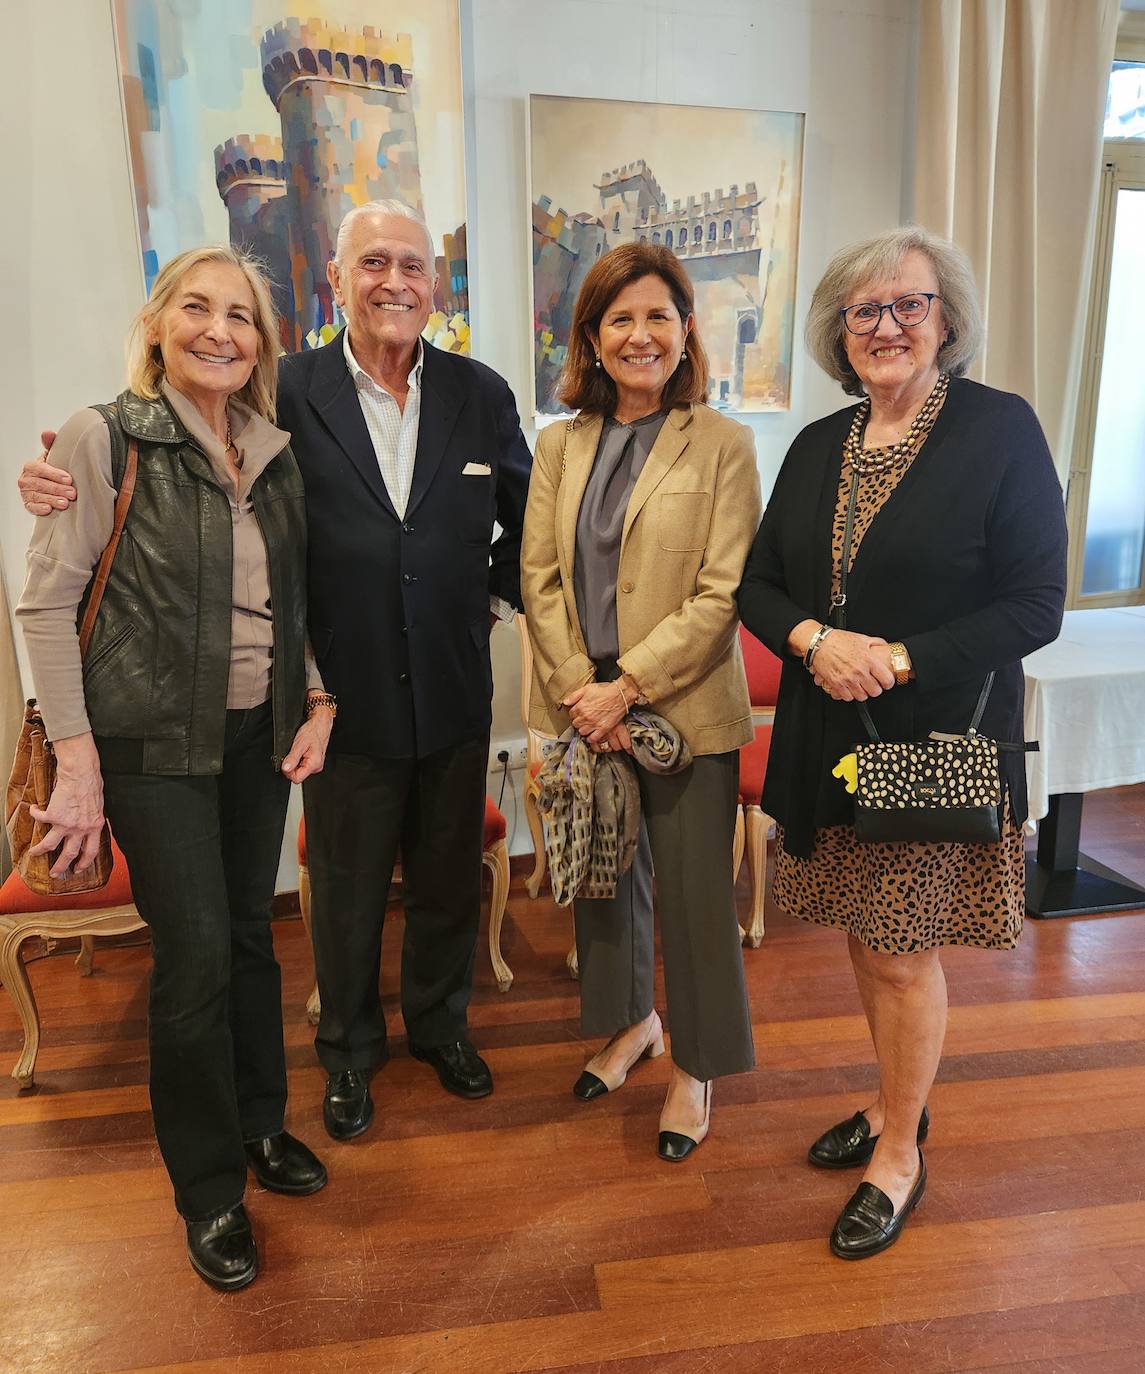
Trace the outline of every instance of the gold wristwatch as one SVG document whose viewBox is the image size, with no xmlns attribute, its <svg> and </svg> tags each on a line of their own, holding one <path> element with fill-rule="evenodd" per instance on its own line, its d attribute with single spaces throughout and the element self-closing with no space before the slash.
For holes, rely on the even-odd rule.
<svg viewBox="0 0 1145 1374">
<path fill-rule="evenodd" d="M 888 645 L 892 669 L 894 673 L 896 685 L 901 686 L 906 684 L 913 675 L 912 663 L 904 644 L 899 641 Z"/>
<path fill-rule="evenodd" d="M 325 706 L 330 710 L 333 716 L 337 716 L 337 706 L 336 697 L 329 693 L 310 690 L 307 695 L 306 706 L 306 719 L 310 717 L 317 708 Z"/>
</svg>

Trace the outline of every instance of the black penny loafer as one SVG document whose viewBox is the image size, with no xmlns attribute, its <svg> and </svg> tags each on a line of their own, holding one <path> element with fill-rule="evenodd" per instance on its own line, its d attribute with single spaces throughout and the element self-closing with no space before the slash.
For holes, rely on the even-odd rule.
<svg viewBox="0 0 1145 1374">
<path fill-rule="evenodd" d="M 345 1070 L 329 1074 L 327 1079 L 323 1107 L 323 1121 L 328 1134 L 336 1140 L 345 1141 L 360 1135 L 369 1127 L 374 1115 L 374 1106 L 369 1089 L 369 1073 L 363 1070 Z"/>
<path fill-rule="evenodd" d="M 871 1257 L 884 1251 L 897 1241 L 910 1215 L 924 1196 L 927 1178 L 925 1161 L 920 1150 L 920 1162 L 917 1180 L 899 1212 L 895 1213 L 891 1200 L 881 1189 L 867 1182 L 862 1183 L 845 1206 L 834 1226 L 830 1239 L 830 1248 L 835 1255 L 843 1259 L 856 1260 Z"/>
<path fill-rule="evenodd" d="M 860 1111 L 851 1118 L 835 1125 L 816 1140 L 808 1151 L 808 1160 L 815 1167 L 827 1169 L 844 1169 L 868 1163 L 873 1155 L 879 1136 L 871 1136 L 868 1118 Z M 922 1144 L 927 1138 L 930 1121 L 928 1108 L 924 1106 L 918 1126 L 917 1143 Z"/>
<path fill-rule="evenodd" d="M 250 1222 L 244 1206 L 240 1204 L 208 1221 L 186 1221 L 188 1255 L 192 1266 L 207 1283 L 222 1291 L 237 1290 L 252 1282 L 258 1271 L 258 1257 Z"/>
<path fill-rule="evenodd" d="M 302 1142 L 284 1131 L 273 1135 L 245 1142 L 244 1146 L 249 1166 L 259 1184 L 269 1191 L 289 1195 L 308 1195 L 319 1191 L 328 1181 L 326 1169 L 314 1153 Z"/>
<path fill-rule="evenodd" d="M 420 1046 L 410 1042 L 409 1051 L 412 1057 L 433 1067 L 443 1087 L 452 1093 L 467 1099 L 483 1098 L 493 1092 L 493 1079 L 488 1067 L 468 1040 L 460 1040 L 440 1046 Z"/>
</svg>

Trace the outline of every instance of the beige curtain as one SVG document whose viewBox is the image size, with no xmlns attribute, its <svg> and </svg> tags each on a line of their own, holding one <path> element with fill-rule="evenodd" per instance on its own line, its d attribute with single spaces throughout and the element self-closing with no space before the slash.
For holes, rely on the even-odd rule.
<svg viewBox="0 0 1145 1374">
<path fill-rule="evenodd" d="M 12 624 L 4 582 L 3 568 L 0 564 L 0 790 L 6 786 L 23 713 L 23 695 L 13 636 Z M 10 859 L 6 835 L 0 823 L 0 882 L 10 872 Z"/>
<path fill-rule="evenodd" d="M 1118 23 L 1119 0 L 921 0 L 913 219 L 955 240 L 970 254 L 982 293 L 987 329 L 986 346 L 973 374 L 987 384 L 1024 395 L 1041 418 L 1063 484 L 1068 476 L 1088 293 L 1102 141 L 1101 127 Z"/>
</svg>

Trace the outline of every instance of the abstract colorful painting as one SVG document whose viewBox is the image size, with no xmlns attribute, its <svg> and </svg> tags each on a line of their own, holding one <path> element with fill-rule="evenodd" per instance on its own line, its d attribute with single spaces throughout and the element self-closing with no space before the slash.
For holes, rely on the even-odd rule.
<svg viewBox="0 0 1145 1374">
<path fill-rule="evenodd" d="M 530 199 L 533 263 L 533 331 L 537 414 L 561 413 L 555 390 L 565 355 L 577 292 L 593 262 L 617 244 L 639 239 L 672 247 L 695 285 L 697 324 L 712 364 L 710 404 L 728 411 L 784 410 L 789 407 L 802 172 L 803 114 L 531 95 L 530 100 Z"/>
<path fill-rule="evenodd" d="M 339 223 L 349 209 L 372 199 L 397 197 L 424 211 L 437 249 L 438 290 L 426 335 L 441 348 L 468 352 L 469 328 L 458 0 L 113 0 L 122 87 L 147 288 L 163 262 L 178 252 L 206 242 L 229 241 L 247 246 L 265 260 L 274 283 L 284 347 L 292 351 L 328 342 L 342 322 L 325 277 Z"/>
</svg>

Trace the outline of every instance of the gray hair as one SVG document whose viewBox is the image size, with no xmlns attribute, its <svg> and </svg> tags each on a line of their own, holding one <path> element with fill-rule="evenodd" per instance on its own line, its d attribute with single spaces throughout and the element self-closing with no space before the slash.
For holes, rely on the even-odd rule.
<svg viewBox="0 0 1145 1374">
<path fill-rule="evenodd" d="M 344 260 L 344 254 L 352 226 L 358 218 L 368 215 L 381 215 L 402 217 L 419 225 L 425 235 L 427 254 L 427 266 L 430 272 L 434 271 L 436 258 L 433 240 L 426 219 L 421 212 L 400 199 L 392 198 L 371 201 L 355 207 L 346 214 L 340 223 L 337 235 L 334 260 L 341 270 Z"/>
<path fill-rule="evenodd" d="M 949 328 L 948 338 L 938 350 L 939 369 L 956 377 L 965 374 L 981 347 L 984 329 L 978 292 L 970 262 L 964 251 L 949 240 L 916 225 L 906 225 L 842 249 L 831 260 L 813 295 L 805 329 L 805 342 L 812 357 L 827 374 L 840 383 L 847 394 L 862 396 L 865 390 L 846 356 L 841 310 L 851 292 L 865 282 L 894 277 L 908 253 L 918 250 L 927 256 L 934 268 L 945 321 Z"/>
</svg>

